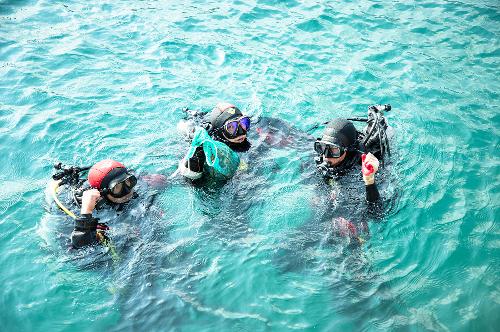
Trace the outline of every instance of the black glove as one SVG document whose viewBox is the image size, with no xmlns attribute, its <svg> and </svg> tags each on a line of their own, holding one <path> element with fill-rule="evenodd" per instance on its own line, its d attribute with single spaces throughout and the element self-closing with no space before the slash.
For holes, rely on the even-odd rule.
<svg viewBox="0 0 500 332">
<path fill-rule="evenodd" d="M 95 231 L 97 227 L 99 218 L 93 218 L 91 214 L 83 214 L 75 220 L 75 230 L 80 231 Z"/>
<path fill-rule="evenodd" d="M 98 222 L 98 218 L 93 218 L 91 214 L 85 214 L 75 219 L 74 229 L 71 235 L 71 243 L 74 248 L 79 248 L 90 245 L 98 243 L 96 233 Z"/>
<path fill-rule="evenodd" d="M 195 152 L 192 157 L 185 161 L 185 167 L 194 172 L 199 173 L 203 172 L 203 166 L 206 158 L 202 146 L 198 146 L 200 147 L 197 147 Z"/>
</svg>

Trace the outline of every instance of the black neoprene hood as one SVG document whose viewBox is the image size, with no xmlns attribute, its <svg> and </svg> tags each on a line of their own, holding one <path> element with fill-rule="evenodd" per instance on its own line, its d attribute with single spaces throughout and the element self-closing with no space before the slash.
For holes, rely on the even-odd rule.
<svg viewBox="0 0 500 332">
<path fill-rule="evenodd" d="M 232 107 L 228 107 L 221 111 L 220 109 L 216 108 L 211 112 L 210 117 L 210 123 L 212 127 L 213 130 L 216 129 L 222 128 L 225 122 L 228 120 L 239 117 L 243 115 L 241 111 L 236 107 L 234 106 L 230 106 Z"/>
<path fill-rule="evenodd" d="M 324 131 L 321 141 L 326 142 L 333 143 L 342 147 L 346 148 L 352 145 L 356 142 L 357 136 L 357 131 L 352 122 L 345 119 L 335 119 L 330 121 Z"/>
</svg>

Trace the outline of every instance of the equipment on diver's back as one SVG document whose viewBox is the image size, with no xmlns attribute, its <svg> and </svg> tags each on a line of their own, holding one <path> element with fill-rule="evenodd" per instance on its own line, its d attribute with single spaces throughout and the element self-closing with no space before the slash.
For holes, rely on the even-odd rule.
<svg viewBox="0 0 500 332">
<path fill-rule="evenodd" d="M 387 123 L 383 115 L 383 111 L 390 111 L 392 108 L 390 104 L 386 104 L 382 105 L 373 105 L 368 107 L 368 118 L 350 118 L 347 120 L 366 122 L 367 126 L 365 130 L 365 136 L 362 143 L 367 151 L 374 153 L 380 152 L 380 158 L 383 164 L 384 157 L 386 153 L 390 156 L 389 140 L 386 131 L 388 127 Z"/>
<path fill-rule="evenodd" d="M 386 131 L 388 127 L 387 123 L 383 115 L 383 111 L 390 111 L 392 108 L 390 104 L 384 105 L 373 105 L 368 108 L 368 117 L 367 126 L 365 131 L 366 135 L 362 144 L 366 147 L 367 151 L 374 150 L 377 148 L 377 141 L 379 149 L 382 163 L 384 162 L 384 156 L 386 153 L 390 156 L 389 142 Z"/>
<path fill-rule="evenodd" d="M 69 184 L 71 186 L 79 186 L 85 180 L 80 180 L 80 173 L 85 172 L 83 171 L 87 171 L 92 167 L 79 167 L 73 166 L 69 167 L 65 166 L 60 162 L 54 165 L 54 168 L 60 171 L 55 174 L 51 177 L 56 181 L 61 180 L 59 185 Z"/>
<path fill-rule="evenodd" d="M 80 202 L 76 195 L 76 189 L 82 186 L 85 181 L 84 179 L 80 179 L 80 173 L 87 171 L 92 167 L 64 166 L 61 162 L 54 164 L 54 168 L 59 171 L 52 176 L 54 183 L 52 191 L 53 198 L 56 203 L 63 211 L 75 219 L 74 214 L 61 204 L 57 197 L 58 188 L 63 185 L 68 185 L 71 189 L 72 196 L 75 203 L 80 207 Z"/>
</svg>

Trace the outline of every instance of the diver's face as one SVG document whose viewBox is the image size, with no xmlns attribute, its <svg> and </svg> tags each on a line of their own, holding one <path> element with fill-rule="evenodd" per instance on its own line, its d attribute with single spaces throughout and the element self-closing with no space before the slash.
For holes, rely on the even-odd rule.
<svg viewBox="0 0 500 332">
<path fill-rule="evenodd" d="M 246 138 L 246 134 L 244 134 L 239 136 L 238 136 L 234 138 L 229 138 L 225 137 L 229 142 L 234 143 L 238 143 L 236 144 L 242 143 L 244 142 Z"/>
<path fill-rule="evenodd" d="M 111 202 L 119 204 L 125 203 L 131 200 L 133 196 L 134 192 L 134 191 L 132 188 L 131 191 L 126 195 L 122 197 L 118 198 L 112 196 L 108 194 L 107 197 Z"/>
<path fill-rule="evenodd" d="M 228 120 L 224 123 L 223 130 L 223 134 L 225 138 L 230 142 L 239 144 L 244 142 L 246 138 L 247 133 L 250 128 L 250 118 L 246 116 L 241 116 L 238 118 Z"/>
<path fill-rule="evenodd" d="M 344 152 L 340 157 L 336 158 L 328 158 L 323 155 L 324 162 L 325 160 L 329 166 L 336 166 L 340 164 L 345 158 L 347 153 L 345 150 Z"/>
</svg>

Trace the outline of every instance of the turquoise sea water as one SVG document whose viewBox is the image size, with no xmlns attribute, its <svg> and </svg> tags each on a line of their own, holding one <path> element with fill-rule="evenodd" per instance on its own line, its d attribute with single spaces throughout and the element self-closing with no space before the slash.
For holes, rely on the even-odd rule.
<svg viewBox="0 0 500 332">
<path fill-rule="evenodd" d="M 291 330 L 338 331 L 495 331 L 500 327 L 499 130 L 500 7 L 498 1 L 246 1 L 220 2 L 134 1 L 0 1 L 0 331 L 280 331 Z M 396 133 L 392 143 L 393 154 L 381 188 L 393 204 L 382 221 L 369 223 L 370 236 L 360 248 L 330 239 L 328 221 L 321 214 L 322 207 L 311 203 L 319 187 L 304 180 L 312 166 L 312 151 L 288 147 L 270 149 L 220 190 L 202 191 L 176 178 L 158 195 L 153 211 L 138 221 L 124 222 L 135 236 L 124 245 L 120 226 L 112 229 L 122 259 L 113 262 L 108 255 L 81 257 L 67 250 L 64 236 L 71 232 L 71 221 L 49 206 L 45 189 L 55 161 L 84 166 L 108 157 L 120 160 L 139 172 L 171 174 L 188 147 L 175 129 L 185 107 L 208 110 L 221 100 L 231 101 L 255 119 L 264 116 L 284 119 L 302 131 L 336 116 L 365 116 L 366 105 L 391 102 L 394 110 L 386 116 Z"/>
</svg>

